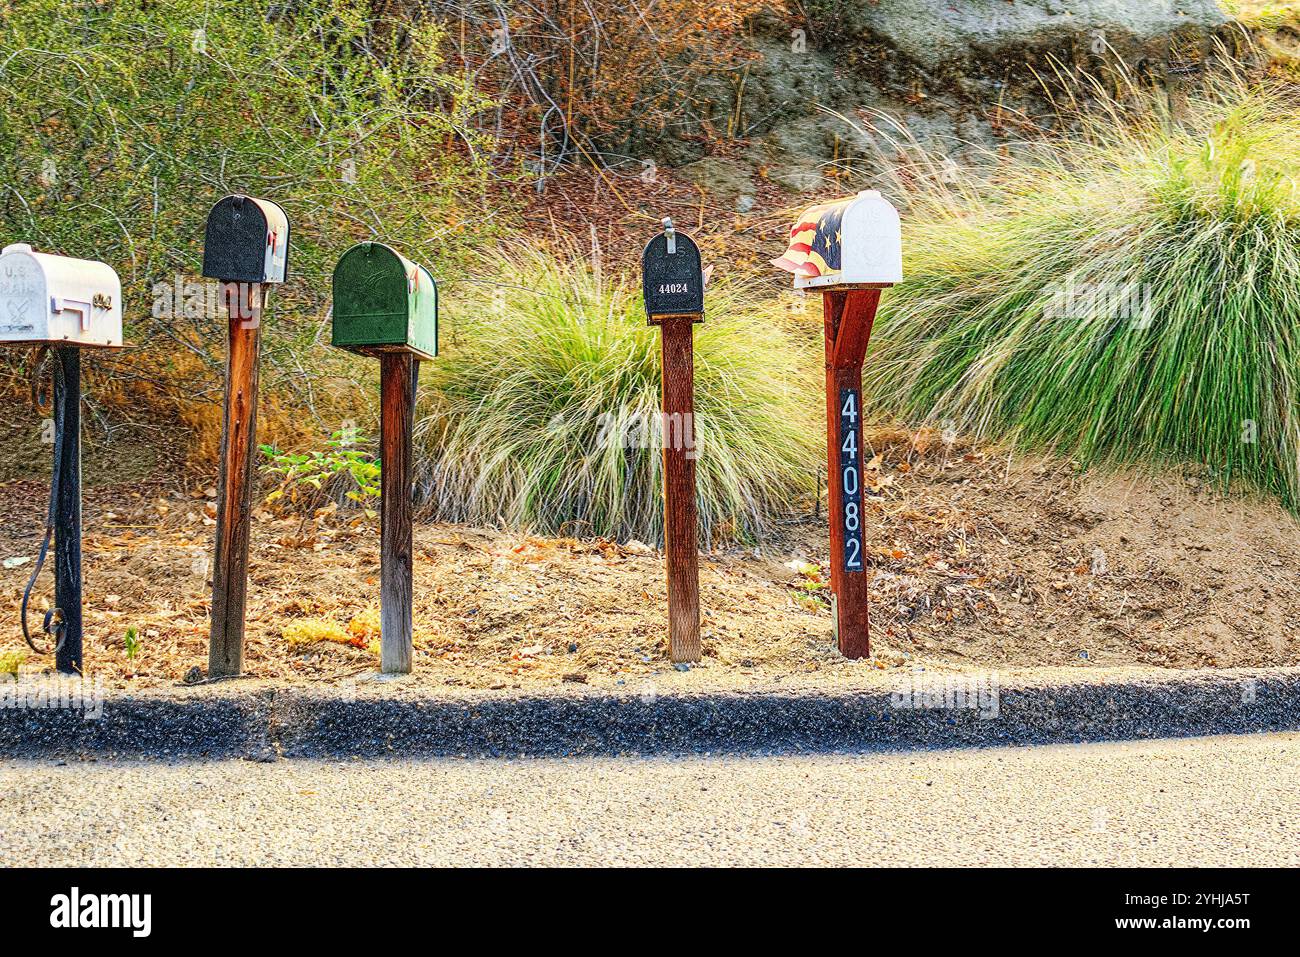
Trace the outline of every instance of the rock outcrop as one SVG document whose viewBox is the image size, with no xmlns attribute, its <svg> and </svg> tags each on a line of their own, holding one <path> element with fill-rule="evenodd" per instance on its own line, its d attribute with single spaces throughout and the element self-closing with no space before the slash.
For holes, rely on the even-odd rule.
<svg viewBox="0 0 1300 957">
<path fill-rule="evenodd" d="M 697 136 L 644 145 L 659 159 L 743 205 L 757 169 L 787 189 L 817 189 L 829 162 L 862 163 L 879 154 L 883 138 L 869 128 L 882 114 L 893 118 L 925 145 L 959 155 L 972 144 L 988 146 L 1056 122 L 1048 89 L 1059 71 L 1089 73 L 1104 79 L 1121 71 L 1148 83 L 1182 83 L 1212 56 L 1217 42 L 1231 41 L 1236 29 L 1215 0 L 803 0 L 809 20 L 762 22 L 753 45 L 758 55 L 741 84 L 711 83 L 696 105 L 699 127 L 725 128 L 725 117 L 741 117 L 739 131 L 748 151 L 732 159 L 705 158 Z"/>
</svg>

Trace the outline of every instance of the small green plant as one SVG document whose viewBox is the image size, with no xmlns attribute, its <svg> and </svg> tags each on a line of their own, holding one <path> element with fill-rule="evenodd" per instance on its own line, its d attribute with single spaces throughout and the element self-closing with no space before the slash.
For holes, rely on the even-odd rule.
<svg viewBox="0 0 1300 957">
<path fill-rule="evenodd" d="M 25 654 L 21 652 L 7 652 L 0 655 L 0 676 L 11 675 L 15 677 L 18 675 L 20 666 L 25 662 Z"/>
<path fill-rule="evenodd" d="M 128 660 L 134 661 L 142 649 L 142 644 L 139 638 L 138 629 L 133 626 L 127 628 L 124 637 L 124 644 Z"/>
<path fill-rule="evenodd" d="M 301 508 L 314 508 L 337 496 L 357 504 L 372 518 L 376 515 L 369 503 L 379 498 L 381 466 L 364 448 L 366 441 L 364 436 L 354 430 L 334 432 L 325 449 L 304 453 L 281 452 L 268 445 L 261 446 L 261 451 L 268 461 L 262 467 L 265 473 L 279 477 L 279 485 L 267 497 L 268 505 L 285 500 Z"/>
</svg>

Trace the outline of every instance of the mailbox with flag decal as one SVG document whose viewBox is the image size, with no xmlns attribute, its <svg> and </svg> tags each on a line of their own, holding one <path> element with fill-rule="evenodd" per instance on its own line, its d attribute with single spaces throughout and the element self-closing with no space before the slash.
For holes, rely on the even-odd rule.
<svg viewBox="0 0 1300 957">
<path fill-rule="evenodd" d="M 828 470 L 828 510 L 830 518 L 832 612 L 838 647 L 847 658 L 861 658 L 870 655 L 867 597 L 869 577 L 864 531 L 865 522 L 862 366 L 882 289 L 902 280 L 901 230 L 899 217 L 893 206 L 876 191 L 867 189 L 854 197 L 815 206 L 805 211 L 791 229 L 787 250 L 772 264 L 793 274 L 796 290 L 821 290 L 823 299 Z"/>
<path fill-rule="evenodd" d="M 6 246 L 0 254 L 0 343 L 112 348 L 123 346 L 121 287 L 117 273 L 105 263 L 35 252 L 29 244 L 18 243 Z"/>
<path fill-rule="evenodd" d="M 438 301 L 436 285 L 429 271 L 382 243 L 363 242 L 346 251 L 337 263 L 333 276 L 332 345 L 361 354 L 376 354 L 382 352 L 408 352 L 420 359 L 433 359 L 438 352 Z"/>
<path fill-rule="evenodd" d="M 900 219 L 894 207 L 877 190 L 864 190 L 854 198 L 811 207 L 803 213 L 791 230 L 789 245 L 785 254 L 772 264 L 793 273 L 795 289 L 808 289 L 855 285 L 887 285 L 900 282 L 902 277 Z"/>
<path fill-rule="evenodd" d="M 290 228 L 285 211 L 276 203 L 235 193 L 218 201 L 209 213 L 206 225 L 202 276 L 230 282 L 279 284 L 285 282 Z"/>
</svg>

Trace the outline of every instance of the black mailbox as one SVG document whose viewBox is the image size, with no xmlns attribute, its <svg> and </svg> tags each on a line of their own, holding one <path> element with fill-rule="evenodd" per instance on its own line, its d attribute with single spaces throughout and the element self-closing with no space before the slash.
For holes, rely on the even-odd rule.
<svg viewBox="0 0 1300 957">
<path fill-rule="evenodd" d="M 289 223 L 284 210 L 273 202 L 236 194 L 221 199 L 211 210 L 206 225 L 202 276 L 227 282 L 268 283 L 281 283 L 285 280 L 289 239 Z"/>
<path fill-rule="evenodd" d="M 698 247 L 690 237 L 676 231 L 669 219 L 665 219 L 665 230 L 650 241 L 643 252 L 643 295 L 648 319 L 652 323 L 661 318 L 676 316 L 701 316 L 704 310 L 704 282 L 701 255 Z"/>
</svg>

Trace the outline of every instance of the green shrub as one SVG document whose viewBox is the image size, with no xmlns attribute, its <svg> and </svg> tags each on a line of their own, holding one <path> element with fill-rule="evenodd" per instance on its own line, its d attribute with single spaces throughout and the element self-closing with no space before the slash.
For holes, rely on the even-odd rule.
<svg viewBox="0 0 1300 957">
<path fill-rule="evenodd" d="M 316 400 L 321 365 L 347 379 L 363 362 L 319 347 L 333 265 L 340 253 L 358 239 L 382 239 L 440 272 L 492 234 L 493 219 L 480 217 L 477 193 L 487 181 L 487 144 L 470 119 L 485 104 L 458 69 L 443 66 L 444 30 L 426 14 L 360 0 L 300 0 L 290 3 L 171 0 L 161 3 L 26 0 L 0 5 L 0 231 L 8 242 L 24 239 L 42 250 L 105 260 L 122 275 L 128 340 L 140 348 L 95 365 L 126 364 L 153 390 L 161 379 L 186 398 L 219 402 L 225 345 L 225 320 L 166 308 L 177 295 L 176 280 L 198 281 L 206 212 L 224 193 L 241 191 L 275 200 L 286 208 L 293 228 L 288 282 L 275 290 L 263 338 L 262 386 L 272 392 L 289 387 Z M 305 377 L 301 355 L 309 349 L 317 374 Z"/>
<path fill-rule="evenodd" d="M 1292 510 L 1300 504 L 1300 341 L 1300 196 L 1300 125 L 1293 104 L 1270 92 L 1232 90 L 1191 104 L 1185 125 L 1105 115 L 1076 137 L 1042 144 L 1001 160 L 993 179 L 916 193 L 905 221 L 905 282 L 885 295 L 867 366 L 867 387 L 885 409 L 953 424 L 1030 447 L 1055 447 L 1089 461 L 1197 463 L 1225 484 L 1238 480 L 1277 496 Z"/>
<path fill-rule="evenodd" d="M 419 486 L 428 494 L 432 513 L 445 520 L 529 528 L 540 532 L 660 540 L 661 524 L 660 332 L 646 324 L 638 288 L 623 280 L 603 281 L 578 259 L 522 249 L 504 254 L 482 272 L 497 277 L 493 285 L 469 286 L 455 308 L 442 357 L 424 369 L 438 406 L 417 422 Z M 737 285 L 716 284 L 709 289 L 707 322 L 695 327 L 697 481 L 703 539 L 753 536 L 813 488 L 819 459 L 817 355 L 788 336 L 773 299 L 757 301 Z"/>
</svg>

